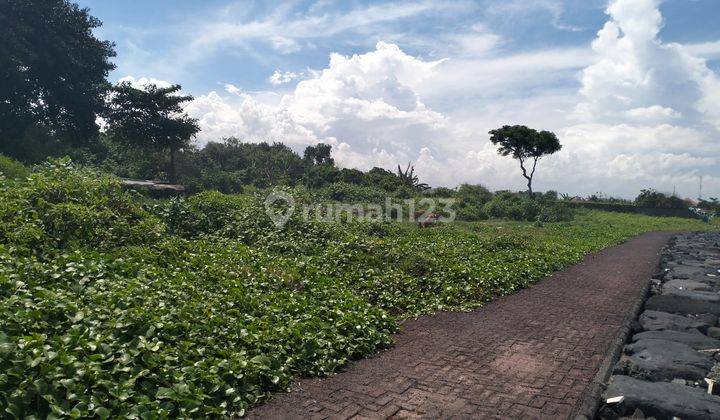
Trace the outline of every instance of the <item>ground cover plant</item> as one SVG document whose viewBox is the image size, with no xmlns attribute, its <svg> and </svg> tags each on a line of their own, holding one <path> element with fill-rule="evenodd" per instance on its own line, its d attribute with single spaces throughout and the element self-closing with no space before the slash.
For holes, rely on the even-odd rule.
<svg viewBox="0 0 720 420">
<path fill-rule="evenodd" d="M 0 405 L 3 417 L 191 417 L 240 415 L 275 391 L 286 389 L 297 375 L 326 375 L 352 359 L 365 356 L 392 344 L 391 336 L 405 318 L 438 311 L 475 308 L 497 296 L 512 293 L 592 252 L 646 231 L 666 229 L 695 230 L 715 228 L 699 221 L 580 210 L 572 221 L 554 223 L 501 221 L 462 222 L 419 230 L 414 224 L 380 222 L 326 223 L 302 220 L 297 214 L 279 231 L 265 214 L 261 195 L 225 195 L 210 191 L 185 199 L 153 201 L 120 187 L 119 179 L 63 161 L 52 161 L 23 178 L 0 177 Z M 376 195 L 375 191 L 342 187 L 322 192 L 330 197 Z"/>
</svg>

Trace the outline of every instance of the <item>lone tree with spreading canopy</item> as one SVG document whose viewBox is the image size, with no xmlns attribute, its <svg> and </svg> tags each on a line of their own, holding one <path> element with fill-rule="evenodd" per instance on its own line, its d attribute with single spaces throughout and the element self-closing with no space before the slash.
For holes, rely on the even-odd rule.
<svg viewBox="0 0 720 420">
<path fill-rule="evenodd" d="M 562 149 L 562 147 L 557 137 L 554 133 L 547 131 L 539 131 L 521 125 L 509 126 L 506 125 L 501 128 L 489 131 L 491 143 L 499 146 L 498 153 L 503 156 L 513 155 L 511 156 L 519 161 L 523 176 L 527 181 L 528 193 L 531 198 L 533 197 L 532 183 L 536 168 L 537 163 L 543 156 L 552 154 Z M 532 166 L 528 168 L 529 162 L 532 162 Z"/>
<path fill-rule="evenodd" d="M 184 113 L 182 104 L 192 100 L 192 96 L 179 95 L 182 86 L 176 84 L 168 87 L 159 87 L 153 84 L 148 85 L 141 89 L 135 88 L 128 82 L 123 82 L 113 88 L 105 117 L 108 124 L 108 133 L 116 139 L 127 144 L 138 146 L 145 149 L 168 150 L 170 159 L 169 172 L 169 182 L 176 183 L 175 161 L 177 152 L 190 145 L 190 141 L 200 130 L 197 120 Z"/>
</svg>

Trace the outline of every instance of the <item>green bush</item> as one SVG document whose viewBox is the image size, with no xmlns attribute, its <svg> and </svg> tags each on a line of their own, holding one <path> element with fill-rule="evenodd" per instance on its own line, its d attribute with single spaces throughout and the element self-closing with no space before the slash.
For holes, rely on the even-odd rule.
<svg viewBox="0 0 720 420">
<path fill-rule="evenodd" d="M 147 213 L 137 201 L 134 193 L 123 188 L 118 179 L 94 171 L 76 168 L 67 160 L 54 160 L 32 175 L 25 181 L 0 188 L 0 242 L 20 247 L 25 253 L 39 253 L 54 252 L 72 245 L 90 248 L 111 248 L 120 246 L 152 243 L 163 235 L 165 227 L 158 219 Z"/>
<path fill-rule="evenodd" d="M 571 206 L 564 202 L 557 202 L 548 204 L 542 206 L 536 220 L 543 222 L 564 222 L 573 220 L 574 216 L 574 212 Z"/>
<path fill-rule="evenodd" d="M 314 165 L 307 170 L 303 176 L 303 184 L 310 188 L 317 189 L 336 181 L 339 175 L 339 171 L 336 167 L 326 164 L 322 164 L 318 165 Z"/>
<path fill-rule="evenodd" d="M 365 183 L 364 177 L 364 173 L 358 169 L 350 168 L 344 168 L 340 170 L 338 178 L 339 181 L 349 183 L 361 185 Z"/>
<path fill-rule="evenodd" d="M 476 221 L 488 219 L 488 214 L 484 206 L 493 198 L 493 194 L 488 189 L 481 185 L 463 184 L 458 187 L 455 197 L 456 201 L 454 207 L 457 211 L 457 216 L 459 220 L 470 221 Z"/>
<path fill-rule="evenodd" d="M 10 158 L 0 154 L 0 174 L 8 178 L 25 178 L 29 176 L 30 172 L 25 166 L 18 162 Z"/>
<path fill-rule="evenodd" d="M 214 189 L 227 194 L 237 194 L 242 193 L 244 189 L 243 186 L 244 181 L 242 172 L 233 172 L 217 170 L 207 170 L 202 172 L 201 179 L 203 189 Z"/>
<path fill-rule="evenodd" d="M 467 221 L 477 221 L 484 220 L 488 219 L 488 215 L 485 211 L 484 207 L 477 205 L 472 204 L 459 207 L 456 214 L 458 220 Z"/>
<path fill-rule="evenodd" d="M 519 221 L 535 221 L 540 211 L 540 205 L 536 200 L 532 200 L 526 196 L 505 191 L 501 191 L 496 193 L 490 201 L 484 206 L 484 210 L 489 217 L 498 218 L 502 218 Z"/>
<path fill-rule="evenodd" d="M 437 187 L 426 191 L 424 194 L 425 196 L 437 198 L 454 198 L 457 193 L 455 189 L 444 187 Z"/>
<path fill-rule="evenodd" d="M 360 185 L 343 182 L 335 182 L 327 186 L 320 191 L 318 195 L 322 198 L 333 201 L 337 201 L 349 203 L 367 203 L 384 204 L 387 196 L 387 192 L 380 188 Z"/>
<path fill-rule="evenodd" d="M 461 184 L 457 190 L 456 196 L 459 205 L 472 205 L 481 206 L 487 203 L 493 198 L 493 194 L 485 187 L 481 185 L 465 184 Z"/>
<path fill-rule="evenodd" d="M 635 205 L 642 207 L 677 208 L 688 208 L 688 203 L 674 195 L 667 195 L 652 189 L 643 189 L 635 200 Z"/>
</svg>

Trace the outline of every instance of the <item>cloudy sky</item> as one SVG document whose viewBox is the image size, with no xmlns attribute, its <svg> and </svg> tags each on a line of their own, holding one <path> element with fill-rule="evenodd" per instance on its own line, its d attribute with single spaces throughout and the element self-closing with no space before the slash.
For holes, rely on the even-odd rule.
<svg viewBox="0 0 720 420">
<path fill-rule="evenodd" d="M 233 135 L 249 141 L 281 141 L 298 150 L 316 142 L 332 143 L 336 160 L 341 166 L 367 169 L 377 165 L 390 169 L 401 163 L 413 162 L 424 183 L 453 186 L 461 182 L 483 183 L 493 189 L 522 189 L 524 185 L 515 161 L 498 156 L 486 132 L 503 124 L 521 124 L 558 133 L 564 150 L 540 162 L 535 187 L 582 195 L 598 192 L 628 197 L 647 187 L 697 198 L 702 177 L 703 197 L 720 196 L 720 0 L 438 0 L 385 2 L 365 1 L 264 1 L 84 0 L 79 2 L 105 23 L 97 34 L 116 43 L 118 55 L 112 80 L 181 84 L 195 99 L 186 110 L 201 121 L 199 144 Z"/>
</svg>

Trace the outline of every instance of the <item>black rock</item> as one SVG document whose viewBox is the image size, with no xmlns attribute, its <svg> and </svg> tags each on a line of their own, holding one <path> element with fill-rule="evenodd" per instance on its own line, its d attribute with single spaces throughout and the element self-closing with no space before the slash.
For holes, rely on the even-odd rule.
<svg viewBox="0 0 720 420">
<path fill-rule="evenodd" d="M 664 283 L 662 287 L 664 292 L 665 291 L 676 289 L 683 290 L 708 291 L 712 291 L 712 286 L 707 283 L 694 280 L 685 280 L 675 279 Z"/>
<path fill-rule="evenodd" d="M 646 331 L 658 331 L 667 330 L 689 332 L 699 331 L 702 332 L 706 331 L 709 326 L 706 322 L 690 319 L 684 316 L 651 310 L 646 310 L 639 316 L 639 322 Z"/>
<path fill-rule="evenodd" d="M 632 334 L 636 334 L 644 330 L 642 326 L 638 320 L 633 319 L 632 321 L 631 319 L 629 326 L 631 335 Z"/>
<path fill-rule="evenodd" d="M 689 318 L 704 322 L 708 324 L 712 327 L 718 325 L 718 317 L 717 315 L 709 314 L 699 314 L 695 315 L 688 315 Z"/>
<path fill-rule="evenodd" d="M 720 294 L 710 291 L 706 291 L 692 290 L 672 288 L 668 288 L 663 291 L 663 295 L 677 296 L 693 300 L 716 303 L 720 303 Z"/>
<path fill-rule="evenodd" d="M 660 311 L 679 314 L 699 314 L 708 313 L 716 315 L 720 315 L 720 303 L 716 303 L 693 299 L 687 296 L 667 295 L 656 295 L 648 299 L 645 305 L 646 310 Z"/>
<path fill-rule="evenodd" d="M 712 368 L 714 364 L 713 359 L 709 356 L 699 352 L 687 345 L 672 341 L 652 339 L 643 339 L 626 346 L 625 351 L 629 356 L 626 360 L 632 376 L 650 380 L 654 382 L 663 381 L 670 381 L 676 378 L 698 381 L 703 380 Z"/>
<path fill-rule="evenodd" d="M 712 327 L 708 329 L 707 332 L 709 336 L 716 339 L 720 339 L 720 328 L 718 327 Z"/>
<path fill-rule="evenodd" d="M 708 269 L 701 267 L 685 265 L 675 265 L 677 266 L 672 266 L 665 276 L 666 279 L 688 279 L 695 278 L 699 276 L 705 276 L 708 272 L 712 272 L 712 269 Z"/>
<path fill-rule="evenodd" d="M 666 331 L 646 331 L 634 335 L 631 340 L 634 342 L 641 340 L 645 340 L 649 339 L 671 341 L 681 343 L 691 347 L 697 350 L 712 349 L 720 348 L 720 340 L 711 338 L 700 333 L 696 330 L 693 332 L 687 332 L 664 330 Z"/>
<path fill-rule="evenodd" d="M 685 420 L 701 420 L 718 419 L 720 411 L 720 397 L 706 394 L 702 389 L 664 382 L 648 382 L 625 376 L 613 376 L 609 385 L 604 394 L 606 398 L 625 396 L 624 405 L 629 413 L 639 408 L 647 416 L 657 417 L 659 419 L 670 419 L 675 416 Z"/>
</svg>

